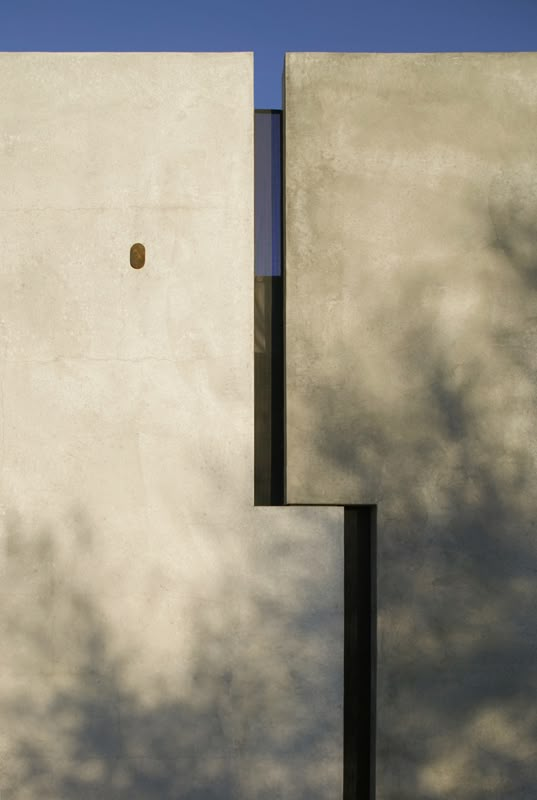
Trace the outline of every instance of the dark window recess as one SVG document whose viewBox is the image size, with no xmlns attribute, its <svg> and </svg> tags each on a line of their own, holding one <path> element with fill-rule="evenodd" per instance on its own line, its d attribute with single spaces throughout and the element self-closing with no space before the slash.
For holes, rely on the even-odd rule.
<svg viewBox="0 0 537 800">
<path fill-rule="evenodd" d="M 281 505 L 284 501 L 284 296 L 282 265 L 282 138 L 281 111 L 255 111 L 255 279 L 254 285 L 255 371 L 255 485 L 254 496 L 256 505 Z"/>
<path fill-rule="evenodd" d="M 349 506 L 344 509 L 344 719 L 344 761 L 343 800 L 373 800 L 375 796 L 376 660 L 376 506 Z"/>
</svg>

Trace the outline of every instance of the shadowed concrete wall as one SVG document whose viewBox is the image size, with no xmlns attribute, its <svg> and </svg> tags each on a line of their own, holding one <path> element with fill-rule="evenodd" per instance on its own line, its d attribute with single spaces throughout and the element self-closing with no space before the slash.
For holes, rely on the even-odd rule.
<svg viewBox="0 0 537 800">
<path fill-rule="evenodd" d="M 292 54 L 287 56 L 285 76 L 286 173 L 287 501 L 302 503 L 378 503 L 378 589 L 379 639 L 377 783 L 379 800 L 533 798 L 537 784 L 537 625 L 535 621 L 537 550 L 535 534 L 537 290 L 537 54 L 389 55 L 347 54 Z"/>
<path fill-rule="evenodd" d="M 0 794 L 3 800 L 131 799 L 334 798 L 341 785 L 342 603 L 342 512 L 336 509 L 253 509 L 253 155 L 252 58 L 250 54 L 5 54 L 0 57 L 0 240 L 1 502 L 2 524 L 0 594 Z M 129 266 L 129 249 L 137 240 L 146 246 L 146 266 L 138 271 Z"/>
</svg>

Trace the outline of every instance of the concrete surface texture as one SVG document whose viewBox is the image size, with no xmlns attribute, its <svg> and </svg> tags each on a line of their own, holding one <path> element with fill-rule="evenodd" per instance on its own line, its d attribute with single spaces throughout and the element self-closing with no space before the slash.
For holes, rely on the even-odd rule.
<svg viewBox="0 0 537 800">
<path fill-rule="evenodd" d="M 535 405 L 537 354 L 537 53 L 416 55 L 288 54 L 285 73 L 286 164 L 287 378 L 287 501 L 303 503 L 378 503 L 378 613 L 379 635 L 377 793 L 379 800 L 533 798 L 537 784 L 537 625 L 535 620 L 537 549 L 535 526 L 537 414 Z"/>
<path fill-rule="evenodd" d="M 3 800 L 118 800 L 304 798 L 330 800 L 341 792 L 342 609 L 342 510 L 253 508 L 253 123 L 251 54 L 14 54 L 0 56 L 0 197 L 1 543 L 0 610 L 0 795 Z M 130 247 L 138 241 L 147 248 L 144 268 L 130 267 Z"/>
</svg>

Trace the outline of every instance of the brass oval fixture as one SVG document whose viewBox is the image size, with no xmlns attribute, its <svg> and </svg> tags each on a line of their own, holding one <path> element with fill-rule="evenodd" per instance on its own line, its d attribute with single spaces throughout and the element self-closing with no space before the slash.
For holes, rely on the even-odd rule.
<svg viewBox="0 0 537 800">
<path fill-rule="evenodd" d="M 140 269 L 144 266 L 145 262 L 145 248 L 143 244 L 139 243 L 132 244 L 130 251 L 130 264 L 132 268 L 136 269 Z"/>
</svg>

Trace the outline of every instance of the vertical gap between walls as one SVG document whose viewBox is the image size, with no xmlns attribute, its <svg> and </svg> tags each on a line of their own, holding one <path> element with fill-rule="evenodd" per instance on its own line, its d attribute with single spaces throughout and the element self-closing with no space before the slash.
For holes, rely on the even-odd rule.
<svg viewBox="0 0 537 800">
<path fill-rule="evenodd" d="M 254 331 L 254 505 L 282 505 L 284 501 L 284 308 L 282 234 L 282 112 L 278 110 L 256 110 L 254 117 L 254 164 L 255 186 L 254 210 L 255 230 Z"/>
<path fill-rule="evenodd" d="M 344 715 L 343 800 L 374 800 L 375 796 L 376 684 L 376 569 L 377 511 L 376 506 L 344 506 Z"/>
<path fill-rule="evenodd" d="M 260 506 L 285 504 L 285 293 L 284 179 L 285 157 L 284 116 L 281 110 L 256 110 L 254 118 L 255 198 L 254 355 L 255 384 L 254 479 L 254 504 Z M 369 505 L 344 506 L 344 707 L 343 800 L 375 800 L 376 745 L 376 620 L 377 616 L 376 581 L 377 507 Z"/>
</svg>

